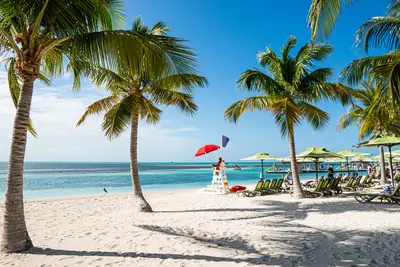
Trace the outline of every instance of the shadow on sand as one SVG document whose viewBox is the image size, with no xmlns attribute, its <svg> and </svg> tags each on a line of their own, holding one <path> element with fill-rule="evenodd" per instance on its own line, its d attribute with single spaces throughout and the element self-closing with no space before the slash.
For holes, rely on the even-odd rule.
<svg viewBox="0 0 400 267">
<path fill-rule="evenodd" d="M 251 265 L 300 266 L 400 266 L 400 256 L 398 252 L 400 245 L 400 229 L 385 229 L 381 232 L 348 230 L 345 225 L 340 229 L 322 229 L 301 224 L 304 219 L 312 213 L 333 214 L 341 214 L 353 210 L 364 212 L 371 212 L 378 211 L 386 213 L 396 213 L 400 211 L 399 206 L 387 205 L 365 205 L 342 200 L 321 203 L 307 202 L 292 202 L 274 201 L 260 198 L 254 201 L 259 208 L 249 209 L 242 209 L 238 208 L 171 211 L 163 211 L 166 213 L 185 212 L 194 214 L 209 211 L 221 213 L 218 220 L 228 223 L 237 220 L 247 220 L 248 225 L 253 225 L 261 230 L 258 237 L 261 245 L 254 246 L 250 239 L 246 239 L 246 235 L 240 234 L 221 237 L 221 233 L 211 232 L 206 232 L 202 229 L 187 227 L 169 227 L 152 224 L 135 225 L 145 231 L 152 231 L 158 234 L 181 238 L 189 242 L 203 244 L 212 249 L 224 249 L 232 252 L 237 257 L 232 257 L 162 253 L 116 252 L 106 251 L 88 251 L 66 250 L 46 248 L 35 248 L 25 253 L 31 254 L 81 256 L 114 257 L 173 259 L 179 261 L 192 261 L 190 260 L 214 262 L 247 263 Z M 260 220 L 251 221 L 256 218 Z M 390 257 L 385 255 L 395 255 Z"/>
</svg>

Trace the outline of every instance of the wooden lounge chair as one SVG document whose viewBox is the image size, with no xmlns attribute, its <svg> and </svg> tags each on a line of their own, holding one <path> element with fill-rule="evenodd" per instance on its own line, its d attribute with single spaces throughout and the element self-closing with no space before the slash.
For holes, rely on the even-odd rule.
<svg viewBox="0 0 400 267">
<path fill-rule="evenodd" d="M 354 196 L 357 201 L 361 203 L 368 203 L 375 199 L 380 199 L 381 202 L 386 201 L 389 203 L 400 204 L 400 182 L 392 193 L 377 193 L 363 192 L 359 193 Z"/>
</svg>

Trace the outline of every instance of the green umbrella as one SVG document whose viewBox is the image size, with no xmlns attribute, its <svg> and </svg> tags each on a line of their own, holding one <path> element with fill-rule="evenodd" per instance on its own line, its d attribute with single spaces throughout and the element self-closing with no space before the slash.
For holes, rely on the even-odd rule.
<svg viewBox="0 0 400 267">
<path fill-rule="evenodd" d="M 324 158 L 341 158 L 342 156 L 333 152 L 328 151 L 326 148 L 322 147 L 311 147 L 307 149 L 307 150 L 296 155 L 296 157 L 301 158 L 313 158 L 316 166 L 316 179 L 318 179 L 318 167 L 319 159 Z"/>
<path fill-rule="evenodd" d="M 370 153 L 365 153 L 352 150 L 342 150 L 336 153 L 342 156 L 346 159 L 347 165 L 347 171 L 349 175 L 349 159 L 350 157 L 361 156 L 370 155 Z"/>
<path fill-rule="evenodd" d="M 379 134 L 374 136 L 369 140 L 358 144 L 357 143 L 356 147 L 373 147 L 386 146 L 388 147 L 389 155 L 389 163 L 390 175 L 392 179 L 392 185 L 394 188 L 394 181 L 392 171 L 393 173 L 392 158 L 392 153 L 391 149 L 392 147 L 400 144 L 400 137 L 397 136 L 393 134 Z"/>
<path fill-rule="evenodd" d="M 254 155 L 246 158 L 240 159 L 243 160 L 253 161 L 256 160 L 261 160 L 261 169 L 262 167 L 261 176 L 263 179 L 264 175 L 263 164 L 264 160 L 275 160 L 279 158 L 280 157 L 275 156 L 271 156 L 270 154 L 263 152 L 259 152 L 261 153 L 257 153 Z"/>
<path fill-rule="evenodd" d="M 392 153 L 393 158 L 392 156 L 392 162 L 397 163 L 399 163 L 400 161 L 400 156 L 394 155 Z M 380 159 L 380 155 L 379 155 L 372 157 L 373 161 L 379 161 Z M 386 158 L 385 156 L 385 161 L 389 161 L 389 154 L 387 155 L 388 157 Z"/>
</svg>

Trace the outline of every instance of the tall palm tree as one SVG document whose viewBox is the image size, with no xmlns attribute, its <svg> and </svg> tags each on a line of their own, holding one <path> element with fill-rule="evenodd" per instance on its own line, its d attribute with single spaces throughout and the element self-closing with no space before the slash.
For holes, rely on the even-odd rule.
<svg viewBox="0 0 400 267">
<path fill-rule="evenodd" d="M 96 68 L 96 66 L 77 61 L 76 63 L 84 74 L 89 77 L 99 86 L 104 85 L 112 94 L 90 105 L 82 116 L 77 125 L 81 125 L 85 120 L 88 115 L 97 114 L 102 112 L 106 112 L 103 119 L 102 127 L 105 134 L 110 139 L 118 137 L 122 133 L 130 127 L 130 159 L 131 175 L 135 198 L 138 205 L 138 210 L 144 212 L 150 212 L 153 210 L 144 197 L 141 187 L 138 172 L 137 145 L 139 118 L 149 123 L 155 124 L 159 122 L 162 111 L 157 105 L 176 106 L 183 112 L 192 116 L 197 109 L 192 97 L 192 89 L 196 86 L 204 87 L 207 83 L 207 79 L 196 74 L 195 65 L 180 70 L 175 73 L 169 73 L 164 70 L 156 71 L 152 69 L 142 68 L 139 72 L 133 73 L 127 65 L 117 63 L 113 68 Z M 151 28 L 144 26 L 140 18 L 134 22 L 132 32 L 139 32 L 145 35 L 164 35 L 169 29 L 164 23 L 160 22 L 156 24 Z M 173 64 L 179 64 L 179 60 L 173 57 L 171 60 Z M 194 54 L 191 54 L 193 64 L 195 64 Z M 142 57 L 145 58 L 147 54 L 143 53 Z"/>
<path fill-rule="evenodd" d="M 383 83 L 367 81 L 362 83 L 364 89 L 354 89 L 352 93 L 354 98 L 359 104 L 354 103 L 349 109 L 347 113 L 343 114 L 339 119 L 338 124 L 338 128 L 342 130 L 355 123 L 359 128 L 358 136 L 359 140 L 370 136 L 375 133 L 400 133 L 400 127 L 394 122 L 398 116 L 392 109 L 387 107 L 390 106 L 391 102 L 390 90 L 387 83 Z M 384 151 L 383 146 L 381 146 L 380 151 L 381 161 L 380 159 L 381 166 L 385 166 Z M 381 182 L 383 185 L 386 181 L 385 170 L 381 167 Z"/>
<path fill-rule="evenodd" d="M 46 82 L 50 82 L 48 77 L 62 73 L 65 69 L 65 63 L 72 63 L 68 65 L 74 76 L 74 88 L 79 89 L 79 71 L 76 71 L 74 61 L 78 58 L 100 66 L 112 66 L 116 59 L 125 64 L 129 58 L 132 71 L 136 71 L 144 66 L 154 69 L 165 69 L 169 71 L 177 68 L 169 63 L 172 56 L 181 62 L 178 68 L 184 68 L 191 62 L 185 47 L 180 46 L 181 40 L 162 36 L 148 36 L 134 32 L 114 29 L 124 23 L 122 0 L 59 0 L 55 1 L 43 0 L 1 0 L 0 5 L 0 55 L 9 56 L 8 64 L 9 86 L 12 98 L 16 106 L 16 113 L 14 123 L 7 179 L 1 250 L 5 252 L 18 252 L 28 249 L 33 246 L 27 230 L 24 216 L 23 193 L 23 173 L 27 134 L 28 128 L 35 133 L 30 121 L 30 109 L 35 80 L 40 79 Z M 134 60 L 146 50 L 146 59 Z"/>
<path fill-rule="evenodd" d="M 294 197 L 299 198 L 304 197 L 299 177 L 296 158 L 294 132 L 295 126 L 300 124 L 304 120 L 310 123 L 314 130 L 320 129 L 329 122 L 329 114 L 314 105 L 318 101 L 329 99 L 334 100 L 341 100 L 343 104 L 347 104 L 351 98 L 349 89 L 337 83 L 328 82 L 328 78 L 333 75 L 333 70 L 329 68 L 315 68 L 316 62 L 323 62 L 333 51 L 332 46 L 319 43 L 312 45 L 308 43 L 301 48 L 295 57 L 290 56 L 290 52 L 297 42 L 296 37 L 290 37 L 281 50 L 281 57 L 278 57 L 270 47 L 257 55 L 261 66 L 267 68 L 269 75 L 259 70 L 246 70 L 237 81 L 238 86 L 250 92 L 255 92 L 262 95 L 243 99 L 231 105 L 225 112 L 225 118 L 236 123 L 242 114 L 246 111 L 271 111 L 274 115 L 275 121 L 280 128 L 282 137 L 288 136 L 294 189 Z"/>
</svg>

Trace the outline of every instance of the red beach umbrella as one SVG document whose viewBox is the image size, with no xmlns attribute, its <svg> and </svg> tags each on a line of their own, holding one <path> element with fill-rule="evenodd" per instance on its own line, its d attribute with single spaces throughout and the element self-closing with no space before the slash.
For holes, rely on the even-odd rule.
<svg viewBox="0 0 400 267">
<path fill-rule="evenodd" d="M 220 146 L 213 144 L 209 144 L 205 145 L 198 150 L 195 155 L 196 157 L 210 153 L 219 149 L 220 149 Z"/>
</svg>

